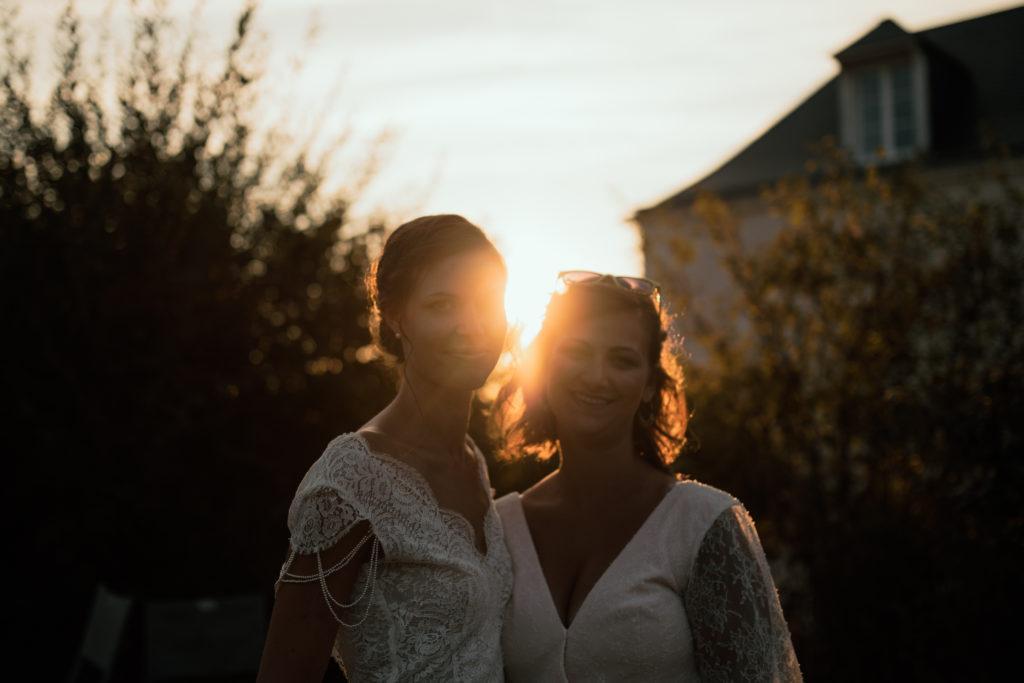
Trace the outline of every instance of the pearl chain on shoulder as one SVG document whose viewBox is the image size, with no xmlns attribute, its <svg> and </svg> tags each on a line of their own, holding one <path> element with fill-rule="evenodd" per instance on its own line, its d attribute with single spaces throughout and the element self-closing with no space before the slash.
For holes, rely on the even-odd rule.
<svg viewBox="0 0 1024 683">
<path fill-rule="evenodd" d="M 325 570 L 322 563 L 321 553 L 316 551 L 317 573 L 307 575 L 291 573 L 289 570 L 297 552 L 292 548 L 279 576 L 279 582 L 301 584 L 318 582 L 327 606 L 334 619 L 341 625 L 350 628 L 358 627 L 366 620 L 372 605 L 381 552 L 380 541 L 369 531 L 341 560 Z M 327 585 L 326 578 L 347 566 L 356 556 L 360 550 L 372 537 L 368 576 L 359 597 L 348 603 L 337 600 L 331 593 Z M 366 608 L 357 622 L 351 623 L 344 621 L 335 610 L 335 606 L 345 610 L 355 606 L 365 598 L 367 598 Z"/>
</svg>

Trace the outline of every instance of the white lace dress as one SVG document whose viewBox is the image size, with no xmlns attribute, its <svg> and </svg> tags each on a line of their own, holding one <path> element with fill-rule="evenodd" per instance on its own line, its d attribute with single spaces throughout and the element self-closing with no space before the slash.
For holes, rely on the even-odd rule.
<svg viewBox="0 0 1024 683">
<path fill-rule="evenodd" d="M 322 576 L 332 571 L 322 565 L 318 574 L 303 577 L 289 572 L 294 553 L 317 554 L 333 545 L 363 519 L 370 523 L 373 536 L 363 540 L 372 544 L 371 560 L 364 563 L 355 585 L 350 606 L 330 605 L 338 618 L 358 626 L 340 626 L 333 653 L 351 681 L 399 681 L 416 680 L 495 681 L 504 677 L 500 638 L 503 611 L 510 594 L 512 579 L 510 561 L 493 503 L 486 514 L 484 525 L 487 553 L 481 553 L 475 545 L 473 528 L 462 515 L 440 508 L 427 482 L 413 467 L 371 450 L 363 437 L 354 433 L 335 438 L 301 481 L 288 514 L 292 554 L 282 570 L 282 581 L 319 582 L 329 596 Z M 484 491 L 491 491 L 483 458 L 474 446 Z"/>
<path fill-rule="evenodd" d="M 516 492 L 497 500 L 514 569 L 514 589 L 506 614 L 502 638 L 508 680 L 522 681 L 800 681 L 801 675 L 771 576 L 752 521 L 738 501 L 719 490 L 694 482 L 679 482 L 666 495 L 596 583 L 566 629 L 554 605 Z"/>
</svg>

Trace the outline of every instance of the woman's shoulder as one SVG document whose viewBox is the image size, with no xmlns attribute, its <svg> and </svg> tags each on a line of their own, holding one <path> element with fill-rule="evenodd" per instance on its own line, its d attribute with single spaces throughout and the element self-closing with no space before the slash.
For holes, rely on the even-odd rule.
<svg viewBox="0 0 1024 683">
<path fill-rule="evenodd" d="M 354 460 L 365 459 L 370 453 L 370 445 L 366 438 L 358 431 L 340 433 L 327 444 L 320 460 Z"/>
<path fill-rule="evenodd" d="M 695 479 L 688 478 L 676 482 L 673 487 L 674 494 L 687 500 L 690 504 L 705 505 L 713 507 L 739 505 L 740 501 L 731 494 L 725 491 Z"/>
<path fill-rule="evenodd" d="M 379 464 L 372 455 L 366 440 L 356 432 L 349 432 L 337 436 L 329 442 L 322 453 L 310 466 L 297 487 L 293 504 L 297 503 L 303 499 L 329 492 L 344 499 L 379 498 L 387 487 L 366 485 L 382 476 Z"/>
<path fill-rule="evenodd" d="M 742 503 L 731 494 L 712 486 L 692 479 L 676 482 L 669 494 L 676 513 L 668 516 L 676 522 L 682 522 L 697 535 L 702 535 L 722 513 L 736 506 L 742 507 Z"/>
<path fill-rule="evenodd" d="M 657 531 L 659 538 L 659 545 L 668 561 L 677 586 L 682 587 L 687 585 L 694 561 L 708 533 L 723 514 L 741 504 L 736 498 L 727 492 L 696 480 L 689 479 L 675 483 L 667 496 L 665 513 L 658 518 Z"/>
<path fill-rule="evenodd" d="M 521 494 L 516 491 L 512 491 L 494 499 L 494 505 L 503 523 L 507 525 L 512 521 L 522 515 L 522 503 Z"/>
<path fill-rule="evenodd" d="M 369 454 L 369 447 L 365 439 L 357 432 L 346 432 L 335 437 L 328 443 L 319 457 L 311 464 L 304 481 L 312 476 L 328 478 L 332 475 L 340 473 L 347 466 L 367 461 Z"/>
<path fill-rule="evenodd" d="M 393 508 L 393 487 L 390 479 L 372 454 L 366 440 L 354 432 L 339 435 L 330 441 L 319 458 L 314 461 L 298 485 L 289 509 L 288 517 L 293 546 L 302 552 L 328 547 L 342 534 L 359 520 L 369 520 L 379 538 L 387 537 L 389 514 Z"/>
</svg>

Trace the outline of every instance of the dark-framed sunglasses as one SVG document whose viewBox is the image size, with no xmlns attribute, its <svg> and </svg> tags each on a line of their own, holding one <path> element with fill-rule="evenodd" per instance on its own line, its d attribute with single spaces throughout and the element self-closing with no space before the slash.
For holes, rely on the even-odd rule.
<svg viewBox="0 0 1024 683">
<path fill-rule="evenodd" d="M 647 278 L 598 273 L 593 271 L 575 270 L 561 271 L 558 275 L 558 282 L 565 287 L 579 285 L 596 285 L 600 284 L 616 286 L 650 298 L 659 312 L 661 308 L 660 286 L 655 282 Z"/>
</svg>

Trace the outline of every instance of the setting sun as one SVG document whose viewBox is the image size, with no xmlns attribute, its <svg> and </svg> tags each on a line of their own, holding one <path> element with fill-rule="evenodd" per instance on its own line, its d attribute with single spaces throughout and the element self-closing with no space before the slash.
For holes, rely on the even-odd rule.
<svg viewBox="0 0 1024 683">
<path fill-rule="evenodd" d="M 520 342 L 527 346 L 539 330 L 548 298 L 554 289 L 558 270 L 527 263 L 509 263 L 509 280 L 506 296 L 506 306 L 510 327 L 514 326 L 520 330 Z"/>
<path fill-rule="evenodd" d="M 506 260 L 509 273 L 506 297 L 506 308 L 510 325 L 519 327 L 521 345 L 526 346 L 539 331 L 548 299 L 556 289 L 558 272 L 566 270 L 580 269 L 619 274 L 642 274 L 642 258 L 635 229 L 622 221 L 610 229 L 596 230 L 591 222 L 578 220 L 559 209 L 556 200 L 531 209 L 519 207 L 512 219 L 501 216 L 471 216 L 492 238 Z"/>
</svg>

